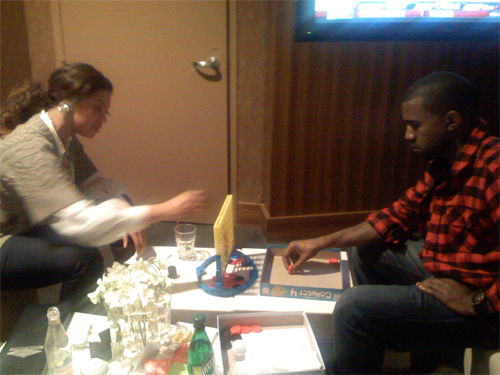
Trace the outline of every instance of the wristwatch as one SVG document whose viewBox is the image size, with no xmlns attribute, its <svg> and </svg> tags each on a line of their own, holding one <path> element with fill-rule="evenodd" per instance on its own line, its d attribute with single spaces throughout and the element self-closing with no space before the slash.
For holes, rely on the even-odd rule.
<svg viewBox="0 0 500 375">
<path fill-rule="evenodd" d="M 478 315 L 482 315 L 486 313 L 487 313 L 488 310 L 487 299 L 485 295 L 485 291 L 483 290 L 478 290 L 474 292 L 472 299 L 473 308 Z"/>
</svg>

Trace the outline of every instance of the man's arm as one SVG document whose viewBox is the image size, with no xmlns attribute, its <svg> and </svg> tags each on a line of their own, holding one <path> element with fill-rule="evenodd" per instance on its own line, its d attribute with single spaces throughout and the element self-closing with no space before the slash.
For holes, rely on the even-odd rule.
<svg viewBox="0 0 500 375">
<path fill-rule="evenodd" d="M 302 268 L 303 264 L 313 257 L 322 250 L 330 248 L 337 248 L 368 245 L 378 243 L 383 240 L 378 233 L 368 222 L 363 222 L 355 226 L 348 228 L 323 236 L 316 238 L 304 240 L 294 241 L 289 244 L 282 257 L 284 266 L 291 273 L 295 273 Z M 289 269 L 292 262 L 294 267 Z"/>
</svg>

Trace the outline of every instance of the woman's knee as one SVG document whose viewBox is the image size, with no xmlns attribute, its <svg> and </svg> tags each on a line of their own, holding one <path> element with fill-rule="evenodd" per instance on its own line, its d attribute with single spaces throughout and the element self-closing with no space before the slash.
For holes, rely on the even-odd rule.
<svg viewBox="0 0 500 375">
<path fill-rule="evenodd" d="M 61 253 L 64 253 L 68 262 L 74 265 L 76 272 L 94 273 L 103 272 L 103 264 L 104 260 L 100 252 L 97 248 L 74 246 L 65 246 L 60 248 Z"/>
</svg>

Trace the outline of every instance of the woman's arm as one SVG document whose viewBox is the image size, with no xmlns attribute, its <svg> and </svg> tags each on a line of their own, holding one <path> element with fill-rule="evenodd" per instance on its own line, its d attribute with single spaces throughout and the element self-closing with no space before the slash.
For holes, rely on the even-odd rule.
<svg viewBox="0 0 500 375">
<path fill-rule="evenodd" d="M 204 212 L 208 205 L 207 195 L 203 190 L 185 192 L 163 203 L 146 206 L 127 207 L 121 199 L 111 199 L 97 205 L 89 200 L 81 200 L 66 207 L 53 214 L 47 222 L 57 233 L 74 243 L 84 246 L 102 246 L 118 240 L 126 234 L 140 230 L 155 222 L 177 220 Z"/>
</svg>

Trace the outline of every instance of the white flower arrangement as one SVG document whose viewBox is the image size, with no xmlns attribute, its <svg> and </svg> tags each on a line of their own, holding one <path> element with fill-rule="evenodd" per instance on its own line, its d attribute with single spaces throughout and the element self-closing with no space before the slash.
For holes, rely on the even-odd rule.
<svg viewBox="0 0 500 375">
<path fill-rule="evenodd" d="M 174 281 L 168 277 L 168 263 L 155 258 L 150 258 L 127 266 L 116 262 L 111 267 L 107 268 L 107 273 L 97 281 L 98 286 L 96 290 L 88 295 L 91 301 L 96 304 L 102 301 L 108 313 L 108 319 L 111 323 L 112 341 L 123 345 L 125 357 L 131 357 L 142 349 L 136 345 L 138 340 L 142 346 L 153 337 L 158 339 L 168 331 L 170 323 L 170 294 Z"/>
<path fill-rule="evenodd" d="M 126 266 L 114 261 L 112 267 L 107 267 L 107 273 L 97 281 L 98 287 L 93 293 L 87 294 L 91 301 L 96 304 L 102 300 L 108 309 L 112 309 L 116 307 L 122 307 L 127 314 L 135 312 L 147 312 L 151 303 L 159 303 L 161 296 L 165 293 L 170 293 L 174 281 L 167 277 L 168 273 L 167 268 L 169 264 L 156 258 L 151 258 Z"/>
</svg>

